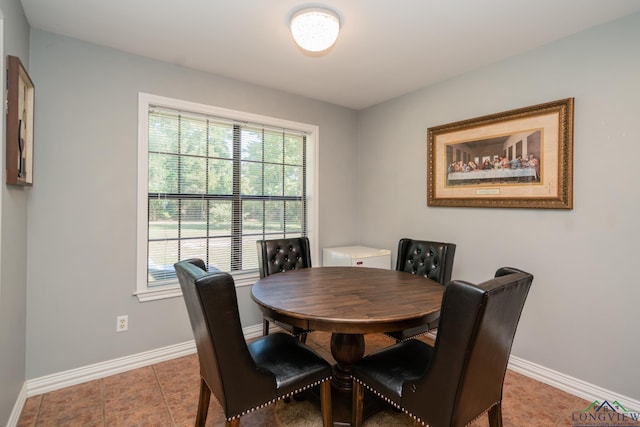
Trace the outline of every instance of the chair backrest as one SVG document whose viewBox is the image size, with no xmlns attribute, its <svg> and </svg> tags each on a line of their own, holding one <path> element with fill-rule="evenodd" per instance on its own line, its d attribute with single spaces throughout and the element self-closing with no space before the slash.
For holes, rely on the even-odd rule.
<svg viewBox="0 0 640 427">
<path fill-rule="evenodd" d="M 261 240 L 257 241 L 258 258 L 260 277 L 263 278 L 273 274 L 301 268 L 307 268 L 311 267 L 311 258 L 309 240 L 306 236 L 297 238 L 276 239 L 268 240 Z"/>
<path fill-rule="evenodd" d="M 531 274 L 512 268 L 500 268 L 495 278 L 477 285 L 459 281 L 448 282 L 443 298 L 439 328 L 434 349 L 434 355 L 429 368 L 429 373 L 415 384 L 405 384 L 403 390 L 403 405 L 429 424 L 436 426 L 460 426 L 465 425 L 501 400 L 503 383 L 514 337 L 521 313 L 533 279 Z"/>
<path fill-rule="evenodd" d="M 444 285 L 450 281 L 453 267 L 456 245 L 452 243 L 446 243 L 403 238 L 399 241 L 396 266 L 396 271 L 403 271 L 423 276 L 436 281 Z"/>
<path fill-rule="evenodd" d="M 258 372 L 255 364 L 250 354 L 242 330 L 234 281 L 230 275 L 218 270 L 207 274 L 204 262 L 198 258 L 176 262 L 175 268 L 180 284 L 194 335 L 200 366 L 201 376 L 219 401 L 227 416 L 237 415 L 248 409 L 264 403 L 264 395 L 274 395 L 275 377 L 271 372 Z"/>
</svg>

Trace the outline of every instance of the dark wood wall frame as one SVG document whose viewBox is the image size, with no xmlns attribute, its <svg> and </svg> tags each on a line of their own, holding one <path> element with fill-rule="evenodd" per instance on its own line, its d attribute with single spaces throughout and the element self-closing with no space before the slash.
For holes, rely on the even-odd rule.
<svg viewBox="0 0 640 427">
<path fill-rule="evenodd" d="M 18 57 L 8 55 L 7 60 L 7 115 L 6 126 L 7 130 L 6 151 L 6 183 L 12 185 L 33 186 L 34 110 L 34 95 L 35 89 L 32 81 Z"/>
</svg>

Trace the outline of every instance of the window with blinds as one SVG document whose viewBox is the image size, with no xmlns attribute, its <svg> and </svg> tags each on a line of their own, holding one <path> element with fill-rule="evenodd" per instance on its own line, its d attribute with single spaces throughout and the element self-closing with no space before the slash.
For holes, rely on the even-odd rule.
<svg viewBox="0 0 640 427">
<path fill-rule="evenodd" d="M 151 288 L 177 283 L 173 265 L 176 261 L 195 257 L 203 259 L 207 265 L 229 272 L 244 272 L 258 269 L 256 240 L 307 235 L 307 132 L 300 131 L 177 109 L 150 103 L 148 107 L 147 152 L 148 173 L 147 180 L 147 286 Z"/>
</svg>

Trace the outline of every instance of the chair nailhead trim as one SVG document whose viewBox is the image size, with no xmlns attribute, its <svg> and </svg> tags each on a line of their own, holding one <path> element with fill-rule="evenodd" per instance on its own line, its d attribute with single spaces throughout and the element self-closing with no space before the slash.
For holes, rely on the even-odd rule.
<svg viewBox="0 0 640 427">
<path fill-rule="evenodd" d="M 429 424 L 427 424 L 421 419 L 393 401 L 365 383 L 358 379 L 352 376 L 353 379 L 359 383 L 384 400 L 391 405 L 397 408 L 424 426 L 429 427 Z M 500 402 L 499 400 L 491 405 L 484 411 L 473 419 L 465 425 L 467 426 L 471 424 L 479 418 L 484 415 L 492 408 Z"/>
<path fill-rule="evenodd" d="M 294 395 L 308 389 L 316 386 L 326 381 L 332 380 L 330 376 L 323 379 L 307 385 L 297 389 L 284 395 L 271 400 L 253 408 L 246 410 L 239 414 L 226 418 L 226 421 L 230 421 L 241 417 L 249 413 L 275 403 L 280 400 Z"/>
<path fill-rule="evenodd" d="M 401 339 L 399 342 L 402 342 L 410 340 L 420 336 L 427 335 L 431 330 L 423 332 Z M 397 339 L 391 335 L 387 333 L 385 333 L 383 334 L 389 337 L 395 340 Z"/>
</svg>

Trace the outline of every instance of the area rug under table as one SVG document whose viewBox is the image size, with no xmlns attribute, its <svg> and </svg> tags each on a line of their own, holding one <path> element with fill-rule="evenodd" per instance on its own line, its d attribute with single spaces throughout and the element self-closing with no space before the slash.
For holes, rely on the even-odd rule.
<svg viewBox="0 0 640 427">
<path fill-rule="evenodd" d="M 293 399 L 288 403 L 279 400 L 276 405 L 276 418 L 281 427 L 322 427 L 322 418 L 318 407 L 307 401 L 297 401 Z M 405 414 L 394 412 L 390 410 L 377 413 L 364 421 L 363 427 L 398 427 L 413 426 L 413 422 L 411 418 Z"/>
</svg>

